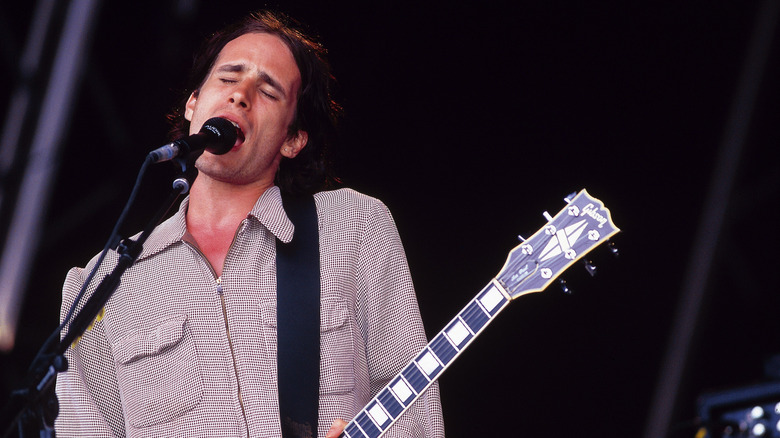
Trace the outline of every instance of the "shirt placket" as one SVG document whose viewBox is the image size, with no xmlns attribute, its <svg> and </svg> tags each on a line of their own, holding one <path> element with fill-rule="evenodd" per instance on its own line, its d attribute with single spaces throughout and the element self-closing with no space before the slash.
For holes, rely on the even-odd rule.
<svg viewBox="0 0 780 438">
<path fill-rule="evenodd" d="M 249 429 L 247 416 L 242 396 L 241 382 L 239 376 L 237 359 L 233 340 L 231 335 L 230 324 L 230 318 L 225 293 L 222 276 L 217 276 L 216 272 L 206 256 L 202 252 L 199 248 L 196 242 L 185 239 L 185 242 L 198 253 L 209 269 L 215 282 L 214 289 L 220 301 L 226 337 L 228 344 L 232 367 L 236 383 L 237 398 L 241 413 L 245 430 L 245 435 L 249 437 Z M 234 236 L 227 253 L 226 260 L 232 251 L 237 241 L 239 235 L 243 230 L 246 225 L 246 220 L 241 223 Z M 223 265 L 223 274 L 225 267 Z"/>
</svg>

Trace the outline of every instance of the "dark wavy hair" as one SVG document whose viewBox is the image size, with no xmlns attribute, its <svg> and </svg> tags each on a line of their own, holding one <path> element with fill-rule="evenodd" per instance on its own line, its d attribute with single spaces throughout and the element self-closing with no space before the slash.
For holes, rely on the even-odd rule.
<svg viewBox="0 0 780 438">
<path fill-rule="evenodd" d="M 236 38 L 249 33 L 263 33 L 278 36 L 291 51 L 301 75 L 301 84 L 298 96 L 294 120 L 288 128 L 288 135 L 293 136 L 300 130 L 308 132 L 308 143 L 294 159 L 283 157 L 275 181 L 283 192 L 293 194 L 311 194 L 335 185 L 338 181 L 333 174 L 330 158 L 337 134 L 336 127 L 341 109 L 332 97 L 335 80 L 326 57 L 327 52 L 321 44 L 303 32 L 303 25 L 281 12 L 260 11 L 251 14 L 208 37 L 196 55 L 180 104 L 169 113 L 168 118 L 171 125 L 168 135 L 171 141 L 189 135 L 189 122 L 184 117 L 183 109 L 190 94 L 201 88 L 214 65 L 219 54 L 226 44 Z"/>
</svg>

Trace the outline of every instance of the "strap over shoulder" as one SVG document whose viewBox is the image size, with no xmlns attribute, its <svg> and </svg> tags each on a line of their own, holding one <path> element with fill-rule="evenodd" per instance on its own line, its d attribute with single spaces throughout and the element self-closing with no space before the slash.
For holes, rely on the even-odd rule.
<svg viewBox="0 0 780 438">
<path fill-rule="evenodd" d="M 318 221 L 314 196 L 298 196 L 282 195 L 285 211 L 295 227 L 292 242 L 285 244 L 277 239 L 277 361 L 280 415 L 283 438 L 313 438 L 317 436 L 318 425 L 320 342 L 320 297 L 321 293 Z"/>
</svg>

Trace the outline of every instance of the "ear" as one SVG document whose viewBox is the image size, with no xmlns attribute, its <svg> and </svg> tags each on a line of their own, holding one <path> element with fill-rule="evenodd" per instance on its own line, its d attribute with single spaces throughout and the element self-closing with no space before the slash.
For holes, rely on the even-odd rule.
<svg viewBox="0 0 780 438">
<path fill-rule="evenodd" d="M 308 134 L 306 131 L 298 130 L 294 136 L 288 138 L 284 143 L 281 149 L 281 154 L 288 158 L 293 158 L 298 155 L 302 149 L 306 146 L 308 139 Z"/>
<path fill-rule="evenodd" d="M 195 106 L 197 99 L 198 93 L 198 89 L 192 92 L 185 105 L 185 110 L 184 117 L 187 121 L 191 121 L 194 111 Z"/>
</svg>

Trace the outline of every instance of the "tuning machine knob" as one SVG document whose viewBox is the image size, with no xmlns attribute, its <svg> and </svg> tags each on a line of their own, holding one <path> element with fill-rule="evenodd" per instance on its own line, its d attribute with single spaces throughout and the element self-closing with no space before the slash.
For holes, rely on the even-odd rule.
<svg viewBox="0 0 780 438">
<path fill-rule="evenodd" d="M 568 287 L 567 283 L 563 278 L 559 278 L 558 281 L 561 288 L 564 294 L 568 295 L 572 295 L 572 290 Z"/>
<path fill-rule="evenodd" d="M 583 265 L 586 271 L 591 277 L 595 276 L 597 272 L 597 268 L 593 263 L 591 260 L 583 259 Z"/>
<path fill-rule="evenodd" d="M 615 257 L 619 257 L 619 251 L 617 247 L 614 242 L 608 240 L 607 247 L 609 250 Z"/>
</svg>

